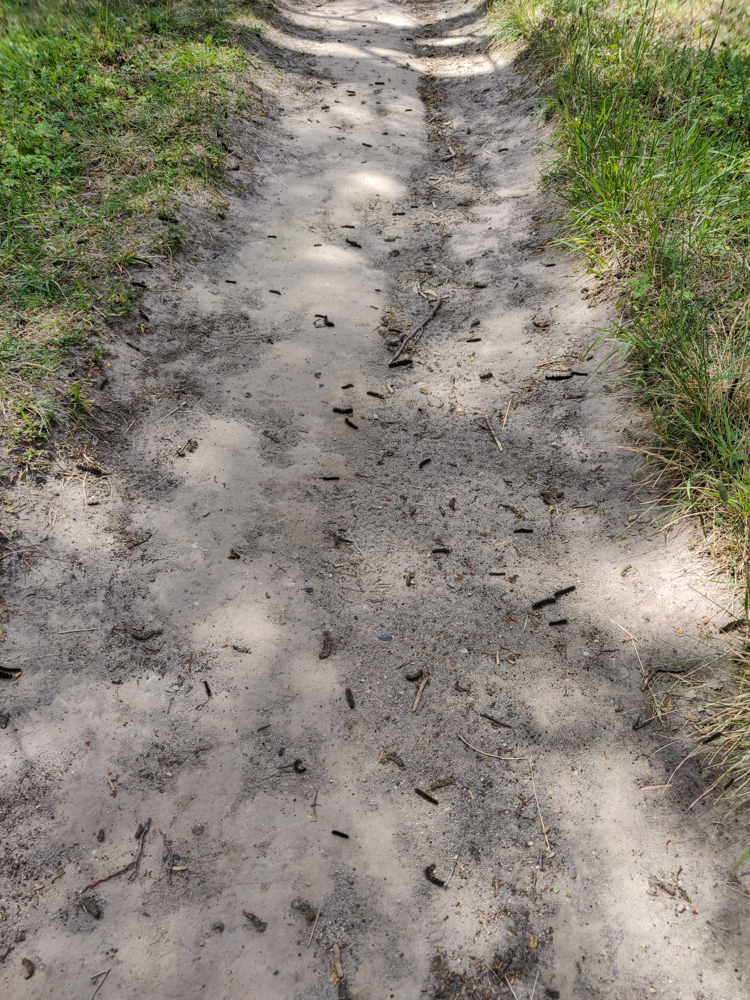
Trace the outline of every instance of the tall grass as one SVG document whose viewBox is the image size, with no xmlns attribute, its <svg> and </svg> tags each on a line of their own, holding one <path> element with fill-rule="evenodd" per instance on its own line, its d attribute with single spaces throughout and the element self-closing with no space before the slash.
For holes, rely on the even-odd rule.
<svg viewBox="0 0 750 1000">
<path fill-rule="evenodd" d="M 169 256 L 182 244 L 185 235 L 174 220 L 174 204 L 191 192 L 219 190 L 234 120 L 250 111 L 252 102 L 247 51 L 239 43 L 243 32 L 262 30 L 262 22 L 242 0 L 112 0 L 108 3 L 58 0 L 36 4 L 0 0 L 0 412 L 25 445 L 46 432 L 40 423 L 35 436 L 18 411 L 35 400 L 71 344 L 83 343 L 95 327 L 95 316 L 123 314 L 131 303 L 127 266 Z"/>
<path fill-rule="evenodd" d="M 616 277 L 622 284 L 622 313 L 614 334 L 636 396 L 651 407 L 655 440 L 651 451 L 668 468 L 672 497 L 681 510 L 701 514 L 713 540 L 741 568 L 750 556 L 750 314 L 748 310 L 750 217 L 750 18 L 743 6 L 677 3 L 666 0 L 589 0 L 497 0 L 489 16 L 496 39 L 523 44 L 522 58 L 551 85 L 545 113 L 553 118 L 559 154 L 545 175 L 566 205 L 560 242 L 583 257 L 595 274 Z"/>
<path fill-rule="evenodd" d="M 558 242 L 578 254 L 596 275 L 621 283 L 620 313 L 611 335 L 634 397 L 650 408 L 653 441 L 646 451 L 679 515 L 699 515 L 709 543 L 745 589 L 747 619 L 750 554 L 750 60 L 750 11 L 738 0 L 723 4 L 644 0 L 495 0 L 489 21 L 498 44 L 514 43 L 525 66 L 547 83 L 544 113 L 553 122 L 556 154 L 547 166 L 546 179 L 565 205 Z M 711 765 L 719 770 L 715 787 L 735 803 L 750 800 L 750 713 L 747 690 L 750 659 L 746 649 L 738 654 L 739 693 L 704 706 L 696 724 Z"/>
</svg>

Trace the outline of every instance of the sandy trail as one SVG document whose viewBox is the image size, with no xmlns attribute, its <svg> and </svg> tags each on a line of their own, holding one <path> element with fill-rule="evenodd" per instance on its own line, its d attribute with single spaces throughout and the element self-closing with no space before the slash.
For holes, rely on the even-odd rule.
<svg viewBox="0 0 750 1000">
<path fill-rule="evenodd" d="M 706 787 L 695 766 L 672 772 L 681 754 L 654 725 L 633 731 L 653 706 L 640 691 L 643 670 L 693 654 L 698 636 L 732 616 L 687 539 L 658 534 L 628 446 L 640 431 L 603 376 L 545 377 L 595 369 L 604 352 L 579 360 L 609 315 L 593 283 L 545 246 L 552 207 L 537 187 L 535 92 L 507 60 L 480 52 L 481 11 L 339 0 L 283 7 L 275 35 L 279 106 L 266 130 L 248 138 L 238 174 L 253 191 L 231 195 L 225 220 L 200 216 L 197 252 L 145 276 L 144 311 L 151 318 L 133 349 L 120 340 L 110 364 L 106 428 L 85 446 L 106 476 L 59 459 L 58 478 L 14 491 L 23 533 L 4 560 L 8 617 L 3 663 L 24 667 L 21 679 L 2 682 L 2 867 L 0 977 L 3 998 L 88 998 L 109 969 L 97 997 L 239 998 L 604 997 L 731 998 L 747 996 L 748 902 L 724 884 L 747 843 L 747 820 L 689 806 Z M 431 313 L 436 295 L 445 301 L 406 366 L 388 369 L 389 347 Z M 80 892 L 136 858 L 136 828 L 152 819 L 139 868 Z M 35 964 L 33 978 L 23 979 L 23 957 Z"/>
</svg>

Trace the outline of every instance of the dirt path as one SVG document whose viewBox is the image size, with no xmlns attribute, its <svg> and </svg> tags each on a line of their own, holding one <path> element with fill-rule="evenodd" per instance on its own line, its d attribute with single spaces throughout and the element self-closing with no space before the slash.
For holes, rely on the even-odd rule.
<svg viewBox="0 0 750 1000">
<path fill-rule="evenodd" d="M 747 842 L 747 821 L 688 807 L 705 787 L 695 767 L 673 771 L 680 749 L 662 751 L 667 732 L 633 726 L 650 712 L 640 671 L 675 659 L 672 641 L 690 651 L 700 623 L 723 621 L 686 538 L 666 541 L 655 529 L 626 447 L 637 433 L 605 378 L 561 375 L 594 371 L 598 359 L 578 360 L 609 313 L 567 260 L 543 249 L 550 206 L 536 187 L 534 91 L 506 61 L 479 52 L 480 15 L 434 5 L 338 2 L 285 8 L 277 35 L 281 107 L 266 131 L 248 140 L 238 174 L 255 192 L 231 197 L 225 220 L 201 221 L 201 249 L 168 270 L 145 273 L 143 309 L 151 322 L 133 348 L 120 341 L 108 373 L 110 435 L 86 446 L 105 476 L 60 458 L 58 479 L 14 492 L 23 534 L 6 559 L 4 663 L 25 671 L 1 688 L 3 866 L 0 890 L 0 980 L 3 998 L 100 998 L 415 998 L 422 996 L 730 999 L 747 995 L 748 902 L 724 884 Z M 388 369 L 389 347 L 431 314 L 437 295 L 444 301 L 407 365 Z M 130 864 L 140 849 L 134 834 L 151 818 L 139 865 L 83 894 L 83 887 Z M 336 986 L 336 943 L 344 981 Z"/>
</svg>

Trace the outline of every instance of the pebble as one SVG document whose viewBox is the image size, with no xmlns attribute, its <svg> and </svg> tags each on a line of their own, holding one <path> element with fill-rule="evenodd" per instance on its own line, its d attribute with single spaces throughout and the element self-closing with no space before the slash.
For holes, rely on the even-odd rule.
<svg viewBox="0 0 750 1000">
<path fill-rule="evenodd" d="M 306 593 L 313 593 L 313 588 L 311 587 L 306 587 L 305 590 Z"/>
<path fill-rule="evenodd" d="M 392 641 L 392 635 L 388 634 L 383 634 L 379 635 L 379 640 L 386 642 Z"/>
<path fill-rule="evenodd" d="M 148 578 L 149 582 L 155 582 L 155 576 L 149 576 Z"/>
</svg>

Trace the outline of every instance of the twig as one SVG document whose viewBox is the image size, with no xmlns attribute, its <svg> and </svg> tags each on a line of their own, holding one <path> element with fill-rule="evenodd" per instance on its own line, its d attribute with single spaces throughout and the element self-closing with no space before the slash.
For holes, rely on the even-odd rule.
<svg viewBox="0 0 750 1000">
<path fill-rule="evenodd" d="M 502 424 L 501 431 L 504 429 L 508 416 L 510 408 L 512 401 L 512 397 L 509 401 Z"/>
<path fill-rule="evenodd" d="M 495 755 L 484 751 L 474 746 L 467 741 L 459 731 L 458 735 L 462 742 L 468 747 L 474 751 L 479 753 L 483 756 L 495 759 L 507 761 L 514 761 L 527 760 L 527 757 L 511 757 Z"/>
<path fill-rule="evenodd" d="M 531 1000 L 534 1000 L 534 997 L 537 983 L 539 975 L 539 972 L 537 972 L 535 979 L 531 997 Z"/>
<path fill-rule="evenodd" d="M 614 624 L 624 632 L 633 641 L 640 668 L 641 668 L 642 675 L 645 675 L 645 671 L 638 651 L 638 640 L 626 629 L 610 618 L 610 622 Z"/>
<path fill-rule="evenodd" d="M 488 720 L 494 725 L 510 729 L 514 728 L 509 724 L 504 722 L 487 713 L 479 713 L 480 717 Z"/>
<path fill-rule="evenodd" d="M 314 921 L 310 936 L 306 947 L 310 947 L 316 927 L 321 910 L 319 909 Z"/>
<path fill-rule="evenodd" d="M 545 826 L 542 816 L 534 780 L 533 771 L 530 760 L 527 757 L 527 764 L 532 782 L 532 786 L 537 807 L 541 826 L 549 854 L 551 851 L 551 847 L 547 836 L 547 832 L 549 828 Z"/>
<path fill-rule="evenodd" d="M 101 978 L 92 995 L 91 1000 L 95 1000 L 96 995 L 105 981 L 111 969 L 107 969 L 105 972 L 98 974 L 91 979 Z"/>
<path fill-rule="evenodd" d="M 170 416 L 176 412 L 183 407 L 183 404 L 180 404 L 159 420 L 157 423 L 161 423 L 166 420 Z"/>
<path fill-rule="evenodd" d="M 132 864 L 133 871 L 131 876 L 131 880 L 138 875 L 140 864 L 142 858 L 146 837 L 150 829 L 152 821 L 150 817 L 147 821 L 141 836 L 139 848 L 137 855 Z"/>
<path fill-rule="evenodd" d="M 414 340 L 423 333 L 426 327 L 436 315 L 443 303 L 444 298 L 438 298 L 436 301 L 432 311 L 428 317 L 413 331 L 405 337 L 398 349 L 389 361 L 389 365 L 393 365 L 400 357 L 408 343 Z"/>
<path fill-rule="evenodd" d="M 426 674 L 420 685 L 414 702 L 412 707 L 412 711 L 415 712 L 417 711 L 422 694 L 424 690 L 430 679 L 430 675 Z"/>
<path fill-rule="evenodd" d="M 172 886 L 172 873 L 174 857 L 174 854 L 172 846 L 172 842 L 168 840 L 165 833 L 159 829 L 159 833 L 162 835 L 164 846 L 168 854 L 168 884 Z"/>
<path fill-rule="evenodd" d="M 283 187 L 288 189 L 288 187 L 271 169 L 262 159 L 255 148 L 251 147 L 256 156 L 261 163 L 269 172 Z"/>
<path fill-rule="evenodd" d="M 486 413 L 484 418 L 488 429 L 490 433 L 500 452 L 502 452 L 503 448 L 492 427 L 488 417 Z"/>
<path fill-rule="evenodd" d="M 498 643 L 500 649 L 502 649 L 520 657 L 522 655 L 521 653 L 503 645 Z"/>
<path fill-rule="evenodd" d="M 517 995 L 513 989 L 513 988 L 508 978 L 507 974 L 506 973 L 505 978 L 506 982 L 512 993 L 514 998 L 518 1000 Z"/>
<path fill-rule="evenodd" d="M 104 629 L 111 626 L 102 626 L 65 630 L 58 633 L 60 635 L 94 631 Z"/>
<path fill-rule="evenodd" d="M 112 879 L 129 871 L 133 865 L 132 861 L 123 868 L 102 878 L 98 879 L 81 890 L 81 894 L 96 886 Z"/>
<path fill-rule="evenodd" d="M 469 814 L 467 811 L 461 843 L 455 859 L 453 868 L 448 878 L 445 883 L 446 890 L 459 864 L 461 854 L 465 840 L 469 819 Z"/>
</svg>

